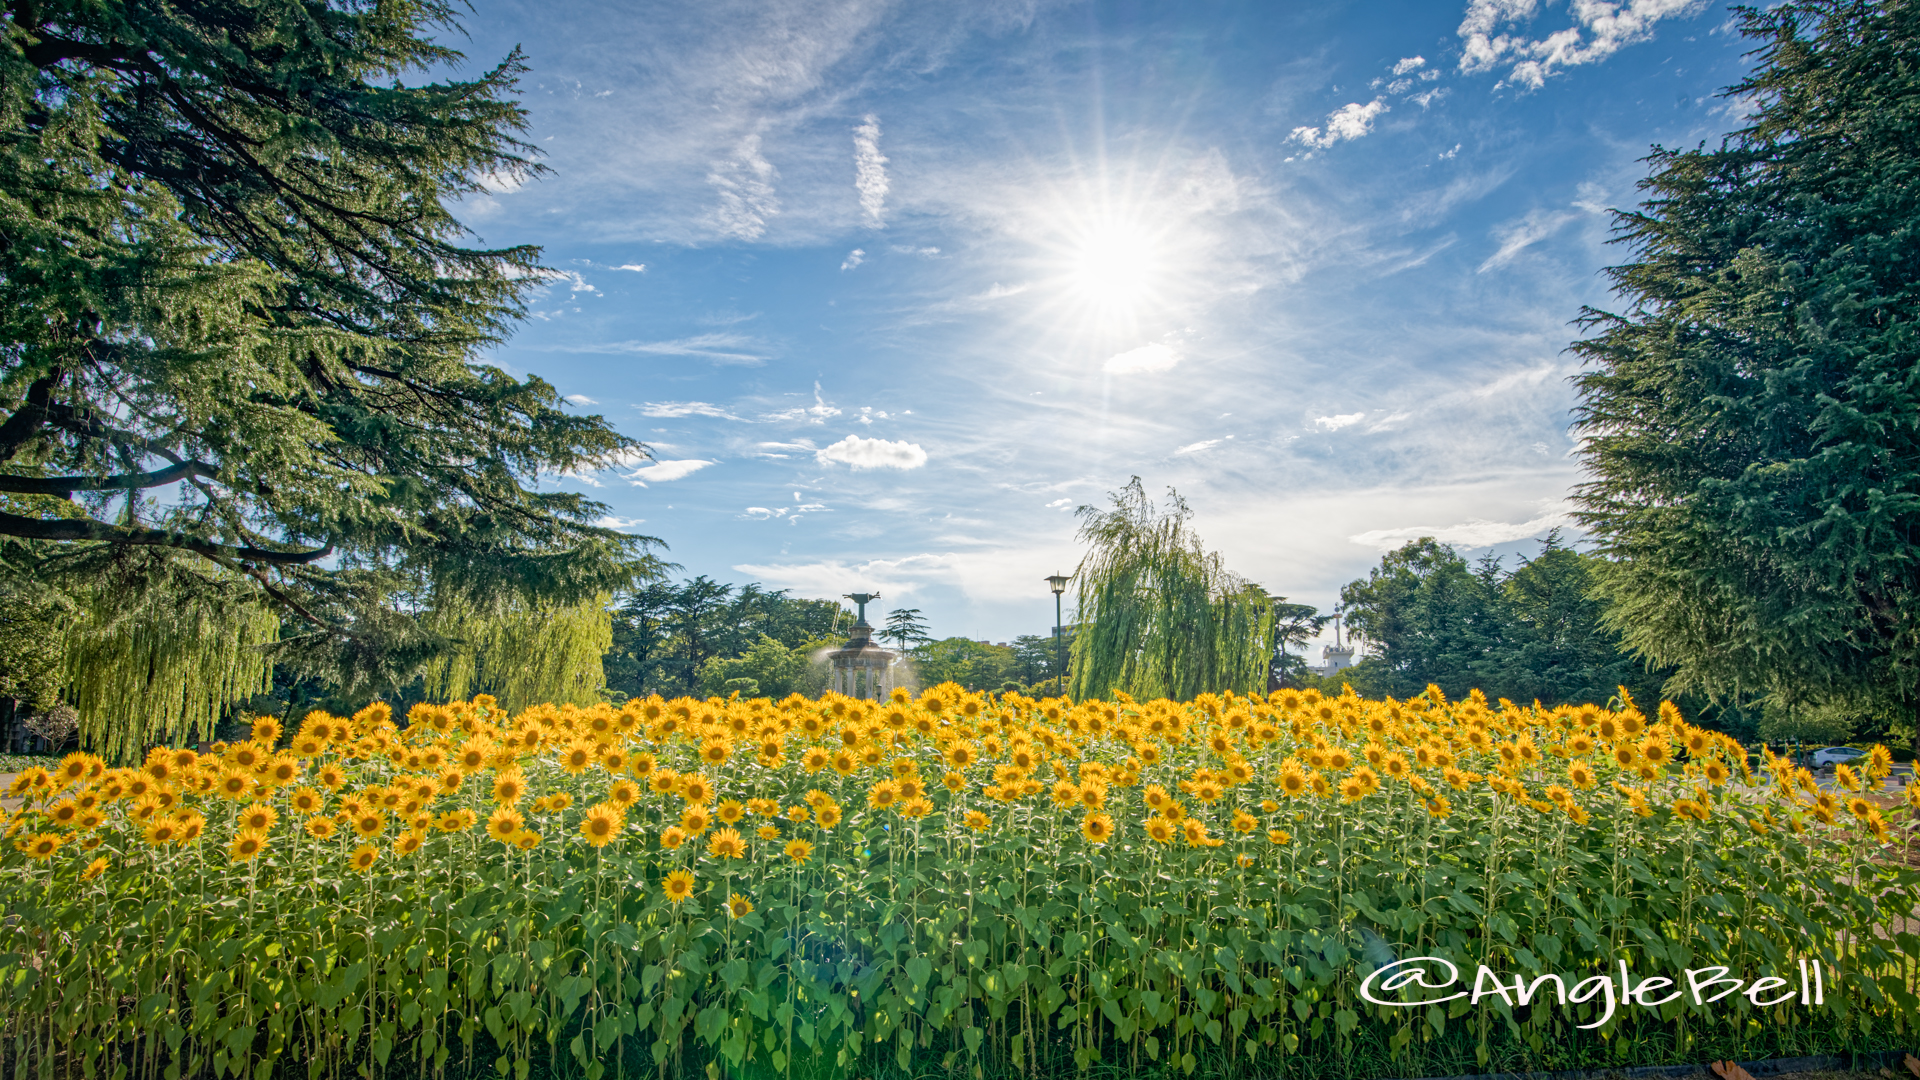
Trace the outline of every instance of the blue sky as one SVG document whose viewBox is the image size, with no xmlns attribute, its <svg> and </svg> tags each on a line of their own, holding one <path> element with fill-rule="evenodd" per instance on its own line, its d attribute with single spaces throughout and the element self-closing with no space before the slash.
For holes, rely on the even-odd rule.
<svg viewBox="0 0 1920 1080">
<path fill-rule="evenodd" d="M 1568 428 L 1571 323 L 1583 304 L 1607 304 L 1608 208 L 1632 205 L 1648 147 L 1715 139 L 1741 115 L 1718 91 L 1740 78 L 1745 50 L 1724 7 L 1670 0 L 1472 0 L 1404 4 L 784 2 L 620 5 L 487 0 L 468 19 L 462 48 L 477 66 L 522 45 L 531 69 L 521 88 L 548 176 L 498 179 L 457 211 L 487 244 L 539 243 L 552 269 L 526 324 L 492 359 L 515 373 L 535 373 L 652 448 L 653 459 L 545 482 L 593 492 L 622 527 L 662 538 L 683 571 L 831 596 L 864 588 L 925 612 L 937 634 L 1001 640 L 1052 626 L 1045 576 L 1078 560 L 1074 511 L 1139 475 L 1153 493 L 1178 488 L 1207 544 L 1267 590 L 1322 607 L 1403 540 L 1431 533 L 1469 553 L 1523 551 L 1563 519 L 1578 469 Z"/>
</svg>

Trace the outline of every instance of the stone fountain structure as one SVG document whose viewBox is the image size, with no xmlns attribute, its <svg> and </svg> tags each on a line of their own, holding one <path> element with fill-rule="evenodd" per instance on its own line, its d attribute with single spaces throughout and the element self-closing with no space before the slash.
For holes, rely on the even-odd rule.
<svg viewBox="0 0 1920 1080">
<path fill-rule="evenodd" d="M 895 687 L 895 672 L 899 653 L 872 643 L 873 628 L 865 618 L 865 604 L 881 597 L 876 593 L 846 594 L 844 598 L 854 601 L 858 608 L 857 619 L 850 632 L 850 637 L 842 647 L 827 653 L 831 666 L 829 689 L 846 696 L 883 701 Z"/>
</svg>

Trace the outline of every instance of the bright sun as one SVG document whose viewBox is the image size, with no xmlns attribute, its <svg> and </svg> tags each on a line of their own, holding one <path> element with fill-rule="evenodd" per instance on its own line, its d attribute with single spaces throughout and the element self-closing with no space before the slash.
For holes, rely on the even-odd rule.
<svg viewBox="0 0 1920 1080">
<path fill-rule="evenodd" d="M 1070 272 L 1071 286 L 1084 302 L 1094 306 L 1121 309 L 1131 308 L 1147 298 L 1153 289 L 1160 262 L 1154 238 L 1135 223 L 1109 220 L 1091 223 L 1076 239 Z"/>
</svg>

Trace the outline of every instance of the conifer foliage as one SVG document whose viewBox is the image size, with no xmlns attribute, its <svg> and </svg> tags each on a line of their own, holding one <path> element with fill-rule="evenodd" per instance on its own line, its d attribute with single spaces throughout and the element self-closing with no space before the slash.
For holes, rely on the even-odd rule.
<svg viewBox="0 0 1920 1080">
<path fill-rule="evenodd" d="M 408 614 L 456 601 L 466 613 L 531 602 L 577 604 L 632 583 L 650 543 L 595 526 L 604 508 L 575 494 L 537 492 L 532 478 L 645 455 L 598 416 L 569 415 L 551 386 L 483 363 L 546 277 L 533 247 L 473 248 L 449 205 L 497 178 L 538 172 L 512 92 L 523 63 L 517 53 L 468 80 L 427 78 L 461 68 L 461 55 L 433 41 L 455 31 L 451 6 L 431 0 L 198 0 L 112 4 L 22 1 L 5 8 L 0 53 L 0 539 L 12 572 L 89 582 L 165 564 L 150 580 L 270 608 L 304 626 L 304 664 L 340 676 L 371 656 L 401 668 L 435 650 L 430 624 Z"/>
<path fill-rule="evenodd" d="M 1617 215 L 1618 234 L 1637 257 L 1612 271 L 1625 309 L 1584 315 L 1596 334 L 1573 347 L 1586 361 L 1578 428 L 1586 437 L 1583 519 L 1611 557 L 1600 582 L 1625 644 L 1655 663 L 1677 668 L 1669 692 L 1692 689 L 1784 704 L 1835 703 L 1864 711 L 1912 716 L 1920 695 L 1920 338 L 1920 5 L 1903 1 L 1812 0 L 1741 12 L 1743 32 L 1761 43 L 1752 75 L 1728 94 L 1752 104 L 1750 123 L 1714 148 L 1654 151 L 1641 208 Z"/>
</svg>

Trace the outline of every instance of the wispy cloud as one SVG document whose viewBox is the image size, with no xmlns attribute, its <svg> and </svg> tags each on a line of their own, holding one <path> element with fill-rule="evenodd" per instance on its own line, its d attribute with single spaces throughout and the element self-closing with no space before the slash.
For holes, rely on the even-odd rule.
<svg viewBox="0 0 1920 1080">
<path fill-rule="evenodd" d="M 929 458 L 922 447 L 914 443 L 848 435 L 840 441 L 821 448 L 816 453 L 816 460 L 821 464 L 844 463 L 855 469 L 885 469 L 908 470 L 924 466 Z"/>
<path fill-rule="evenodd" d="M 1223 443 L 1224 439 L 1209 439 L 1179 447 L 1174 451 L 1175 455 L 1186 455 L 1210 449 Z"/>
<path fill-rule="evenodd" d="M 1531 19 L 1538 9 L 1538 0 L 1471 0 L 1456 34 L 1466 41 L 1459 66 L 1466 73 L 1483 72 L 1501 63 L 1512 62 L 1505 82 L 1538 90 L 1558 69 L 1602 61 L 1628 45 L 1651 38 L 1654 24 L 1664 19 L 1692 14 L 1705 6 L 1704 0 L 1626 0 L 1620 4 L 1603 0 L 1573 0 L 1569 9 L 1576 24 L 1535 40 L 1522 33 L 1499 31 Z"/>
<path fill-rule="evenodd" d="M 595 405 L 599 403 L 597 400 L 584 394 L 576 394 L 565 395 L 565 400 L 579 406 Z"/>
<path fill-rule="evenodd" d="M 1305 126 L 1293 128 L 1288 140 L 1300 143 L 1312 149 L 1324 149 L 1344 140 L 1358 139 L 1369 133 L 1375 119 L 1390 108 L 1381 99 L 1377 98 L 1365 104 L 1349 103 L 1328 116 L 1324 128 Z"/>
<path fill-rule="evenodd" d="M 1517 221 L 1510 222 L 1495 229 L 1493 234 L 1501 246 L 1478 266 L 1476 273 L 1482 273 L 1508 264 L 1524 249 L 1549 237 L 1579 216 L 1576 212 L 1535 209 Z"/>
<path fill-rule="evenodd" d="M 1180 354 L 1165 344 L 1151 343 L 1112 356 L 1102 366 L 1107 373 L 1118 374 L 1165 371 L 1177 366 L 1183 358 Z"/>
<path fill-rule="evenodd" d="M 792 422 L 796 421 L 816 423 L 823 423 L 830 417 L 841 415 L 842 410 L 824 399 L 820 383 L 816 381 L 813 388 L 814 405 L 808 406 L 798 406 L 765 414 L 760 419 L 769 422 Z"/>
<path fill-rule="evenodd" d="M 593 524 L 597 527 L 624 531 L 644 523 L 646 519 L 622 517 L 615 515 L 607 515 L 595 520 Z"/>
<path fill-rule="evenodd" d="M 750 134 L 742 138 L 728 158 L 714 163 L 706 181 L 718 192 L 719 202 L 713 213 L 713 224 L 722 235 L 739 240 L 756 240 L 766 231 L 767 220 L 779 212 L 780 206 L 773 184 L 779 173 L 761 154 L 761 136 Z"/>
<path fill-rule="evenodd" d="M 746 418 L 737 415 L 719 406 L 703 402 L 650 402 L 641 406 L 642 415 L 654 418 L 680 418 L 690 416 L 698 416 L 746 422 Z"/>
<path fill-rule="evenodd" d="M 741 365 L 756 366 L 765 362 L 771 355 L 757 339 L 735 333 L 710 333 L 662 341 L 628 341 L 591 345 L 566 347 L 563 351 L 585 353 L 614 354 L 638 354 L 693 357 L 724 365 Z"/>
<path fill-rule="evenodd" d="M 718 462 L 701 459 L 661 460 L 623 476 L 637 486 L 645 487 L 651 483 L 668 482 L 683 478 Z"/>
<path fill-rule="evenodd" d="M 1365 417 L 1364 411 L 1355 413 L 1324 416 L 1315 418 L 1313 422 L 1320 430 L 1335 431 L 1360 423 Z"/>
<path fill-rule="evenodd" d="M 854 248 L 843 261 L 840 267 L 840 271 L 849 271 L 859 266 L 864 260 L 866 254 L 864 250 L 859 248 Z"/>
<path fill-rule="evenodd" d="M 633 264 L 622 264 L 614 267 L 616 271 L 626 271 L 640 273 L 644 273 L 647 268 L 645 264 Z"/>
<path fill-rule="evenodd" d="M 856 187 L 865 223 L 874 228 L 884 227 L 885 200 L 889 190 L 889 182 L 885 167 L 889 160 L 879 152 L 880 129 L 876 115 L 868 114 L 861 125 L 854 129 Z"/>
<path fill-rule="evenodd" d="M 1562 505 L 1529 521 L 1513 523 L 1477 519 L 1446 526 L 1419 525 L 1367 531 L 1348 537 L 1354 543 L 1382 550 L 1390 550 L 1429 535 L 1443 544 L 1472 549 L 1539 536 L 1555 528 L 1565 528 L 1573 522 L 1570 511 Z"/>
</svg>

